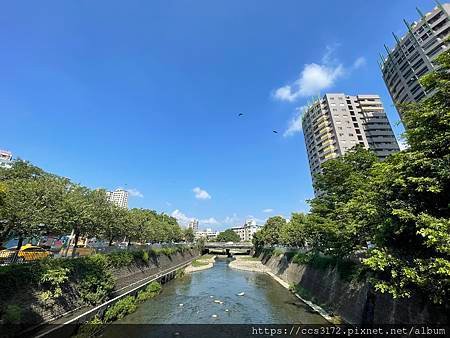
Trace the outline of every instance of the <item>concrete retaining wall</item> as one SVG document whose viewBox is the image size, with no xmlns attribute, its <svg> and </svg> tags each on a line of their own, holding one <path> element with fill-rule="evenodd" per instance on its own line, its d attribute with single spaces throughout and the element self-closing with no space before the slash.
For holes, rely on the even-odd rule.
<svg viewBox="0 0 450 338">
<path fill-rule="evenodd" d="M 445 309 L 432 305 L 425 297 L 417 295 L 408 299 L 395 300 L 387 294 L 373 293 L 369 288 L 367 283 L 353 281 L 351 282 L 343 281 L 334 267 L 323 270 L 308 266 L 291 263 L 285 255 L 268 257 L 261 254 L 260 258 L 263 264 L 269 268 L 271 272 L 290 284 L 298 284 L 314 298 L 316 303 L 328 311 L 339 316 L 345 321 L 352 324 L 372 323 L 381 324 L 433 323 L 448 324 L 448 318 Z"/>
</svg>

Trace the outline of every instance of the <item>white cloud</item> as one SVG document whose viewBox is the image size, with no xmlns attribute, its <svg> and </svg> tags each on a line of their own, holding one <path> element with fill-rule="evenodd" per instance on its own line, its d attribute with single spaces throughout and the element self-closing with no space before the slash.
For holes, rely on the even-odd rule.
<svg viewBox="0 0 450 338">
<path fill-rule="evenodd" d="M 337 79 L 345 74 L 344 66 L 335 59 L 332 56 L 337 46 L 326 46 L 327 51 L 323 56 L 320 64 L 316 63 L 305 64 L 299 76 L 299 78 L 292 83 L 281 87 L 275 90 L 274 97 L 279 100 L 293 102 L 299 98 L 318 94 L 322 90 L 333 86 Z"/>
<path fill-rule="evenodd" d="M 176 218 L 180 225 L 184 226 L 188 226 L 189 223 L 195 219 L 194 217 L 190 217 L 185 214 L 178 209 L 175 209 L 171 214 L 172 217 Z M 217 225 L 220 223 L 213 217 L 208 217 L 210 218 L 200 219 L 198 224 L 203 225 Z"/>
<path fill-rule="evenodd" d="M 354 61 L 353 65 L 353 69 L 357 69 L 366 65 L 367 63 L 366 59 L 363 57 L 359 57 Z"/>
<path fill-rule="evenodd" d="M 285 137 L 291 136 L 302 131 L 302 118 L 304 110 L 307 106 L 303 106 L 301 107 L 297 107 L 293 116 L 289 122 L 288 127 L 285 131 L 283 135 Z"/>
<path fill-rule="evenodd" d="M 136 197 L 143 198 L 144 196 L 141 192 L 134 188 L 129 189 L 125 190 L 128 192 L 131 197 Z"/>
<path fill-rule="evenodd" d="M 204 200 L 207 199 L 211 199 L 211 195 L 205 190 L 203 190 L 199 187 L 195 187 L 193 190 L 193 191 L 195 194 L 195 198 Z"/>
<path fill-rule="evenodd" d="M 187 216 L 183 213 L 180 210 L 176 209 L 171 214 L 172 217 L 176 218 L 179 223 L 184 226 L 187 226 L 189 222 L 195 219 Z"/>
<path fill-rule="evenodd" d="M 305 64 L 303 69 L 298 79 L 292 84 L 281 87 L 276 90 L 274 95 L 278 100 L 293 102 L 299 98 L 319 94 L 321 90 L 328 88 L 333 86 L 336 80 L 344 74 L 344 68 L 342 64 L 336 66 L 312 63 L 310 64 Z"/>
<path fill-rule="evenodd" d="M 270 213 L 274 211 L 273 209 L 269 208 L 262 210 L 264 213 Z"/>
<path fill-rule="evenodd" d="M 350 69 L 347 69 L 338 59 L 333 56 L 335 51 L 339 46 L 339 44 L 335 44 L 330 46 L 326 46 L 326 51 L 319 63 L 315 62 L 307 64 L 304 64 L 303 69 L 297 79 L 293 83 L 285 85 L 275 90 L 273 95 L 277 100 L 292 102 L 300 98 L 315 95 L 319 95 L 320 91 L 334 86 L 337 80 L 353 70 L 363 67 L 366 63 L 366 59 L 361 56 L 356 59 Z"/>
</svg>

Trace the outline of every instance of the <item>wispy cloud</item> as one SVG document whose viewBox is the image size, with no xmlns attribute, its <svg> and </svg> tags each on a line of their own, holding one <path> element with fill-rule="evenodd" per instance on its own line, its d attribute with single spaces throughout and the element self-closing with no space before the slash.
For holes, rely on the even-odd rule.
<svg viewBox="0 0 450 338">
<path fill-rule="evenodd" d="M 262 212 L 266 213 L 270 213 L 274 211 L 274 209 L 268 208 L 267 209 L 263 209 Z"/>
<path fill-rule="evenodd" d="M 283 135 L 284 137 L 288 137 L 293 135 L 302 131 L 302 119 L 303 113 L 306 108 L 306 106 L 301 106 L 303 107 L 297 107 L 294 114 L 288 124 L 288 126 Z"/>
<path fill-rule="evenodd" d="M 366 59 L 363 57 L 359 57 L 354 61 L 352 69 L 353 67 L 353 69 L 357 69 L 362 67 L 366 65 L 367 63 Z"/>
<path fill-rule="evenodd" d="M 204 190 L 199 187 L 195 187 L 193 190 L 193 191 L 195 194 L 195 198 L 198 199 L 202 200 L 211 199 L 211 195 L 205 190 Z"/>
<path fill-rule="evenodd" d="M 144 196 L 140 191 L 134 188 L 129 188 L 131 189 L 126 189 L 126 190 L 129 194 L 132 197 L 136 197 L 143 198 Z"/>
<path fill-rule="evenodd" d="M 239 217 L 238 217 L 236 213 L 232 213 L 234 214 L 231 216 L 226 216 L 224 220 L 223 219 L 223 223 L 229 226 L 232 226 L 240 223 L 241 221 Z"/>
</svg>

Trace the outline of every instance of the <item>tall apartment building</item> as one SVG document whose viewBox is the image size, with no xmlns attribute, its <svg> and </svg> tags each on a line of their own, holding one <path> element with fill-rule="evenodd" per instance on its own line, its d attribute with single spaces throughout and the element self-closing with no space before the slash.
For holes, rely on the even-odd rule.
<svg viewBox="0 0 450 338">
<path fill-rule="evenodd" d="M 394 152 L 399 151 L 399 147 L 385 112 L 379 95 L 363 95 L 351 96 L 340 93 L 338 94 L 327 94 L 316 100 L 305 109 L 303 117 L 302 124 L 311 173 L 314 183 L 314 174 L 320 172 L 322 163 L 343 154 L 348 150 L 357 145 L 361 145 L 374 151 L 378 158 L 382 159 Z"/>
<path fill-rule="evenodd" d="M 8 168 L 11 167 L 12 163 L 13 156 L 11 152 L 6 150 L 0 150 L 0 167 L 4 167 Z"/>
<path fill-rule="evenodd" d="M 190 221 L 188 227 L 193 229 L 194 233 L 198 231 L 199 231 L 199 221 L 196 219 L 194 219 Z"/>
<path fill-rule="evenodd" d="M 111 192 L 107 192 L 107 196 L 110 201 L 116 205 L 123 208 L 128 208 L 128 193 L 126 190 L 122 189 L 116 189 L 115 191 Z"/>
<path fill-rule="evenodd" d="M 442 4 L 439 3 L 431 12 L 424 14 L 417 8 L 421 20 L 409 24 L 405 19 L 404 22 L 408 31 L 404 36 L 399 37 L 393 33 L 396 44 L 394 48 L 390 49 L 385 45 L 386 55 L 380 55 L 381 59 L 380 66 L 385 83 L 396 106 L 402 103 L 417 102 L 423 98 L 432 94 L 425 91 L 417 79 L 435 68 L 434 59 L 443 52 L 449 49 L 449 45 L 445 41 L 450 35 L 450 3 Z"/>
</svg>

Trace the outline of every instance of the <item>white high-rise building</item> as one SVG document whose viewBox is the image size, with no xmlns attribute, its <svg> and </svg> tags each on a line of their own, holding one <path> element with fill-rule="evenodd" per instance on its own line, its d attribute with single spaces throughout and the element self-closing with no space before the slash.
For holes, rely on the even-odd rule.
<svg viewBox="0 0 450 338">
<path fill-rule="evenodd" d="M 354 146 L 359 145 L 372 150 L 380 160 L 395 152 L 399 151 L 399 147 L 383 107 L 380 97 L 376 95 L 363 95 L 351 96 L 341 93 L 335 94 L 326 94 L 322 98 L 318 98 L 305 109 L 302 121 L 304 135 L 313 183 L 315 174 L 321 172 L 321 165 L 328 160 L 344 154 Z"/>
<path fill-rule="evenodd" d="M 423 99 L 431 96 L 434 92 L 427 92 L 418 81 L 420 77 L 436 69 L 435 59 L 441 54 L 449 49 L 449 44 L 447 40 L 450 36 L 450 3 L 440 4 L 438 1 L 438 5 L 429 12 L 424 13 L 417 9 L 420 19 L 412 23 L 404 22 L 406 26 L 406 33 L 400 37 L 393 33 L 396 43 L 394 48 L 390 49 L 385 45 L 386 55 L 382 57 L 380 64 L 384 80 L 394 103 L 398 108 L 401 103 L 418 102 Z M 401 110 L 398 109 L 401 115 Z"/>
<path fill-rule="evenodd" d="M 116 189 L 115 191 L 111 192 L 107 192 L 107 196 L 110 201 L 116 205 L 123 208 L 128 208 L 128 193 L 126 190 L 122 189 Z"/>
<path fill-rule="evenodd" d="M 10 168 L 12 164 L 12 157 L 13 159 L 12 153 L 6 150 L 0 150 L 0 167 L 3 167 Z"/>
</svg>

